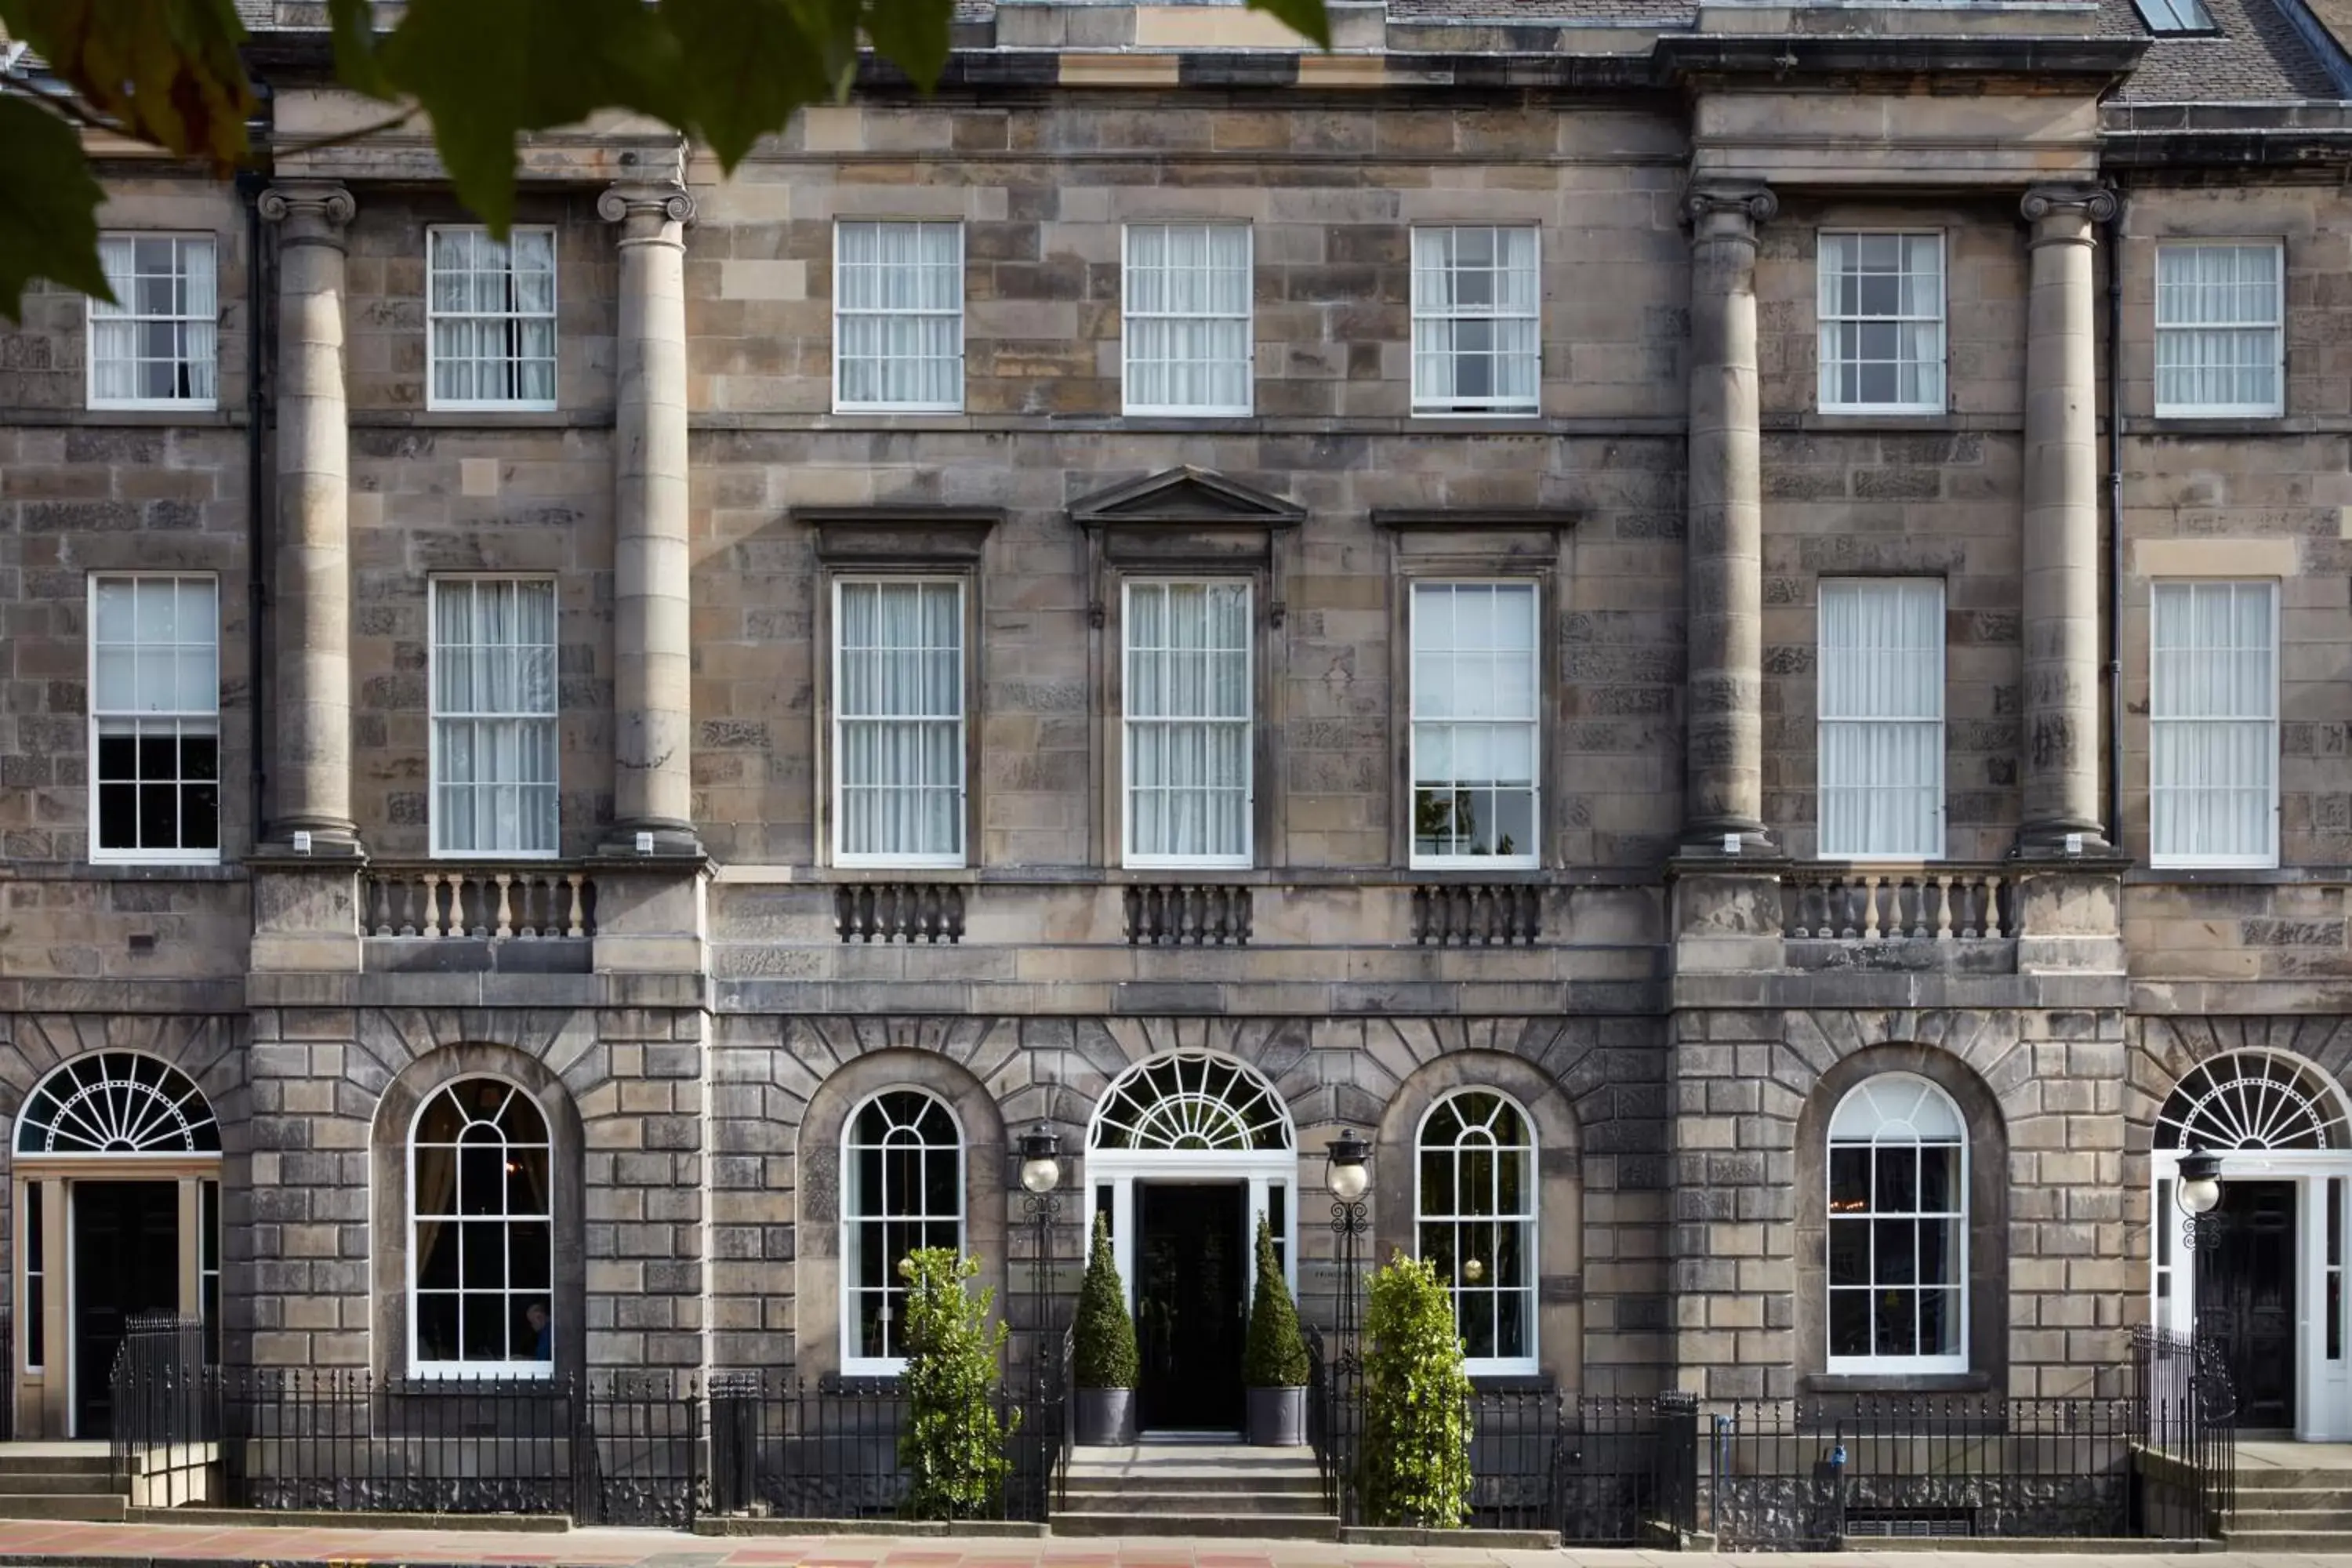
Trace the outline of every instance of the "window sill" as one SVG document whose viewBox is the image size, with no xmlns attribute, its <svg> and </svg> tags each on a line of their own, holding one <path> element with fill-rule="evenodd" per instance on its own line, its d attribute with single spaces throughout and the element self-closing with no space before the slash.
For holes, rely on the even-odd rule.
<svg viewBox="0 0 2352 1568">
<path fill-rule="evenodd" d="M 1990 1392 L 1993 1382 L 1990 1373 L 1975 1371 L 1959 1373 L 1818 1373 L 1806 1374 L 1799 1384 L 1802 1392 L 1811 1394 L 1923 1394 L 1927 1393 L 1977 1394 Z"/>
</svg>

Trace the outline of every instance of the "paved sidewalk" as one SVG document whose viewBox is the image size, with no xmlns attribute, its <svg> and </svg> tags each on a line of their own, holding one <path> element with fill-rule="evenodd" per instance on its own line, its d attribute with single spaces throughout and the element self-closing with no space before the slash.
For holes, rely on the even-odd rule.
<svg viewBox="0 0 2352 1568">
<path fill-rule="evenodd" d="M 461 1531 L 330 1529 L 0 1521 L 0 1568 L 125 1568 L 152 1563 L 220 1568 L 338 1568 L 359 1563 L 419 1568 L 1793 1568 L 1805 1563 L 1847 1568 L 2284 1568 L 2352 1562 L 2352 1534 L 2343 1553 L 2079 1554 L 1852 1551 L 1827 1554 L 1725 1554 L 1628 1550 L 1530 1551 L 1353 1546 L 1159 1538 L 1019 1541 L 838 1536 L 709 1539 L 657 1531 L 586 1530 L 543 1536 Z"/>
</svg>

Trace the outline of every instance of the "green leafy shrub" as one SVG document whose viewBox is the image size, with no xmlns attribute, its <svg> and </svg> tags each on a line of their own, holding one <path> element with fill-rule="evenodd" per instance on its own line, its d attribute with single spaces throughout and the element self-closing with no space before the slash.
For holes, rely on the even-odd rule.
<svg viewBox="0 0 2352 1568">
<path fill-rule="evenodd" d="M 964 1282 L 977 1275 L 980 1264 L 944 1247 L 914 1250 L 898 1267 L 910 1286 L 905 1301 L 907 1363 L 903 1382 L 909 1409 L 898 1452 L 911 1479 L 904 1512 L 914 1519 L 948 1520 L 992 1517 L 999 1511 L 1008 1464 L 1005 1441 L 1019 1426 L 1018 1410 L 1009 1428 L 1001 1424 L 997 1406 L 998 1359 L 1010 1331 L 1003 1323 L 988 1329 L 992 1290 L 968 1291 Z"/>
<path fill-rule="evenodd" d="M 1302 1387 L 1308 1382 L 1308 1362 L 1297 1312 L 1278 1261 L 1265 1213 L 1257 1215 L 1255 1248 L 1255 1285 L 1249 1320 L 1244 1365 L 1244 1386 L 1258 1388 Z"/>
<path fill-rule="evenodd" d="M 1399 1254 L 1371 1276 L 1365 1326 L 1370 1347 L 1365 1363 L 1365 1427 L 1363 1446 L 1363 1491 L 1368 1516 L 1378 1524 L 1455 1528 L 1466 1518 L 1470 1490 L 1470 1387 L 1450 1292 L 1429 1263 Z"/>
<path fill-rule="evenodd" d="M 1123 1282 L 1117 1269 L 1107 1215 L 1096 1214 L 1090 1253 L 1079 1292 L 1075 1319 L 1073 1352 L 1075 1385 L 1086 1389 L 1131 1389 L 1136 1385 L 1139 1363 L 1134 1324 L 1125 1304 Z"/>
</svg>

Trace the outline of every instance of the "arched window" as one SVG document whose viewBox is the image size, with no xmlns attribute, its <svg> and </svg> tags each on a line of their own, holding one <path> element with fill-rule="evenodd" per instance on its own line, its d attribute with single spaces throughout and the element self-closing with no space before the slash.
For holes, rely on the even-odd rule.
<svg viewBox="0 0 2352 1568">
<path fill-rule="evenodd" d="M 847 1125 L 844 1153 L 844 1372 L 894 1373 L 903 1364 L 903 1306 L 906 1286 L 898 1271 L 898 1261 L 920 1247 L 963 1248 L 963 1173 L 961 1132 L 951 1114 L 939 1100 L 918 1090 L 892 1090 L 876 1096 L 859 1108 Z"/>
<path fill-rule="evenodd" d="M 19 1156 L 154 1154 L 158 1155 L 217 1154 L 221 1150 L 219 1126 L 205 1096 L 184 1073 L 157 1058 L 126 1051 L 110 1051 L 71 1060 L 51 1072 L 27 1098 L 18 1120 L 16 1148 Z"/>
<path fill-rule="evenodd" d="M 1865 1079 L 1844 1097 L 1831 1120 L 1828 1154 L 1828 1364 L 1832 1372 L 1965 1372 L 1968 1224 L 1965 1127 L 1958 1109 L 1942 1089 L 1916 1074 L 1886 1073 Z"/>
<path fill-rule="evenodd" d="M 473 1078 L 452 1083 L 427 1100 L 415 1123 L 410 1150 L 413 1371 L 459 1375 L 538 1375 L 552 1372 L 552 1230 L 550 1137 L 546 1120 L 527 1093 L 500 1079 Z"/>
<path fill-rule="evenodd" d="M 1418 1139 L 1416 1235 L 1419 1252 L 1451 1286 L 1470 1372 L 1477 1373 L 1532 1372 L 1536 1367 L 1535 1317 L 1537 1273 L 1535 1144 L 1527 1119 L 1513 1102 L 1492 1091 L 1465 1089 L 1442 1099 L 1425 1114 Z"/>
</svg>

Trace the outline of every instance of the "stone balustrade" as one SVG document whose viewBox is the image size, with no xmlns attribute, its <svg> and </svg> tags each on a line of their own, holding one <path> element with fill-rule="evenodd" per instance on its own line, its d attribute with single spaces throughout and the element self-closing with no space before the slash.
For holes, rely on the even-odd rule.
<svg viewBox="0 0 2352 1568">
<path fill-rule="evenodd" d="M 2021 881 L 2013 868 L 1939 863 L 1909 865 L 1819 863 L 1793 868 L 1781 878 L 1784 930 L 1789 938 L 1858 942 L 1951 942 L 2016 937 Z"/>
<path fill-rule="evenodd" d="M 595 936 L 595 879 L 583 869 L 556 864 L 525 865 L 440 863 L 371 864 L 364 873 L 360 912 L 362 934 L 379 938 L 451 939 L 583 939 Z"/>
<path fill-rule="evenodd" d="M 1251 939 L 1253 914 L 1252 889 L 1244 885 L 1190 884 L 1136 884 L 1126 887 L 1123 895 L 1125 933 L 1129 945 L 1246 945 Z"/>
<path fill-rule="evenodd" d="M 835 925 L 842 942 L 960 943 L 965 930 L 964 889 L 954 883 L 862 882 L 839 885 L 835 890 Z"/>
<path fill-rule="evenodd" d="M 1412 927 L 1413 941 L 1420 945 L 1452 946 L 1498 946 L 1532 944 L 1539 937 L 1541 922 L 1541 889 L 1532 884 L 1437 883 L 1416 887 L 1412 891 Z"/>
</svg>

